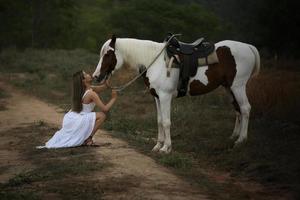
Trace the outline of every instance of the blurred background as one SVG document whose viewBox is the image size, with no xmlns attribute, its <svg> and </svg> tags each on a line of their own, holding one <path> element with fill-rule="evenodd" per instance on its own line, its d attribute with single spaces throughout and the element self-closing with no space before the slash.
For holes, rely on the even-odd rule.
<svg viewBox="0 0 300 200">
<path fill-rule="evenodd" d="M 120 37 L 129 37 L 162 41 L 167 32 L 182 33 L 184 40 L 191 41 L 203 36 L 212 41 L 227 39 L 239 40 L 253 44 L 263 50 L 264 56 L 284 56 L 289 57 L 299 55 L 299 26 L 300 18 L 298 13 L 299 1 L 288 1 L 254 0 L 250 1 L 228 0 L 168 0 L 164 1 L 156 0 L 149 1 L 145 0 L 24 0 L 1 0 L 0 8 L 1 26 L 0 45 L 1 49 L 6 47 L 29 48 L 53 48 L 66 49 L 83 48 L 93 52 L 98 52 L 101 45 L 113 33 Z"/>
<path fill-rule="evenodd" d="M 128 141 L 142 152 L 154 158 L 158 162 L 173 169 L 176 173 L 197 183 L 201 189 L 211 195 L 212 199 L 270 199 L 267 195 L 281 194 L 283 199 L 300 199 L 300 161 L 300 125 L 300 59 L 300 16 L 299 11 L 300 1 L 256 0 L 92 0 L 0 0 L 0 80 L 21 89 L 30 95 L 34 95 L 45 101 L 55 104 L 68 111 L 70 107 L 70 92 L 71 74 L 80 69 L 93 72 L 99 60 L 99 52 L 103 43 L 113 34 L 122 38 L 128 37 L 151 40 L 162 42 L 168 32 L 184 34 L 180 39 L 186 42 L 191 42 L 202 36 L 213 42 L 229 39 L 252 44 L 260 50 L 262 64 L 260 74 L 250 80 L 247 86 L 247 93 L 252 106 L 248 142 L 236 149 L 232 149 L 233 141 L 229 139 L 234 127 L 235 113 L 224 90 L 220 88 L 211 93 L 198 97 L 184 97 L 172 101 L 172 128 L 173 154 L 161 156 L 148 154 L 155 143 L 157 132 L 155 105 L 152 96 L 148 93 L 142 80 L 139 80 L 120 95 L 103 128 Z M 245 177 L 258 182 L 271 189 L 266 193 L 225 182 L 211 181 L 201 169 L 214 169 L 226 171 L 233 177 Z M 113 85 L 120 85 L 135 76 L 125 68 L 120 73 L 115 75 Z M 0 101 L 10 95 L 0 88 Z M 107 101 L 110 97 L 109 91 L 101 94 L 101 98 Z M 0 102 L 0 110 L 4 110 L 6 104 Z"/>
</svg>

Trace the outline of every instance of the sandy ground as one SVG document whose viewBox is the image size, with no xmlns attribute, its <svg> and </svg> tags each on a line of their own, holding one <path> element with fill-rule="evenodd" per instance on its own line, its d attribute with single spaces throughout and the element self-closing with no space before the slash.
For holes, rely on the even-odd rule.
<svg viewBox="0 0 300 200">
<path fill-rule="evenodd" d="M 95 137 L 95 142 L 99 144 L 111 144 L 109 145 L 100 145 L 96 151 L 98 157 L 112 163 L 112 166 L 95 174 L 98 180 L 105 181 L 109 184 L 109 180 L 123 177 L 133 182 L 134 186 L 123 192 L 113 193 L 106 193 L 104 197 L 106 199 L 170 199 L 174 200 L 185 199 L 208 199 L 196 187 L 178 177 L 166 168 L 158 164 L 152 159 L 136 151 L 132 148 L 124 141 L 111 136 L 103 130 L 99 130 Z M 26 126 L 30 123 L 42 121 L 60 128 L 63 117 L 63 111 L 52 105 L 46 103 L 34 97 L 29 96 L 18 90 L 6 84 L 0 82 L 0 88 L 4 88 L 10 95 L 5 101 L 6 110 L 0 111 L 0 132 L 15 127 Z M 0 165 L 12 166 L 13 171 L 8 170 L 5 174 L 0 174 L 0 182 L 5 182 L 23 169 L 31 167 L 31 163 L 22 159 L 20 152 L 9 150 L 0 150 Z M 1 136 L 0 145 L 5 141 L 5 137 Z"/>
</svg>

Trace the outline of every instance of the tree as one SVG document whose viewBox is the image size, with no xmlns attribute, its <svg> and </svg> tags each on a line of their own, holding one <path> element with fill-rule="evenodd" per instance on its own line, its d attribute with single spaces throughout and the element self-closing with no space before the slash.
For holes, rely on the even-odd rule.
<svg viewBox="0 0 300 200">
<path fill-rule="evenodd" d="M 13 45 L 19 47 L 29 47 L 27 46 L 42 48 L 69 48 L 73 47 L 72 34 L 75 28 L 76 20 L 76 8 L 74 0 L 16 0 L 12 1 L 6 0 L 1 0 L 0 8 L 1 12 L 1 36 L 0 43 L 1 47 L 9 46 Z"/>
<path fill-rule="evenodd" d="M 177 33 L 183 33 L 183 39 L 187 41 L 191 41 L 202 36 L 210 39 L 214 39 L 221 33 L 221 27 L 218 18 L 212 13 L 195 3 L 181 4 L 173 0 L 162 1 L 158 0 L 147 1 L 149 0 L 126 0 L 128 1 L 106 2 L 105 7 L 110 10 L 106 16 L 106 24 L 110 27 L 111 33 L 114 33 L 121 37 L 129 37 L 145 39 L 151 39 L 157 41 L 162 41 L 168 32 Z"/>
</svg>

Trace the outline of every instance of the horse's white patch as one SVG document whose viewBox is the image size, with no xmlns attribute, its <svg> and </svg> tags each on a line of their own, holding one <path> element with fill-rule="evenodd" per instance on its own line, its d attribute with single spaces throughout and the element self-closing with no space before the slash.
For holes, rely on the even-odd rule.
<svg viewBox="0 0 300 200">
<path fill-rule="evenodd" d="M 104 50 L 104 54 L 102 55 L 104 55 L 110 50 L 115 51 L 115 49 L 109 46 L 107 46 Z"/>
<path fill-rule="evenodd" d="M 205 85 L 209 84 L 207 83 L 209 82 L 207 77 L 205 73 L 208 68 L 208 66 L 204 66 L 202 67 L 198 67 L 198 69 L 196 75 L 189 81 L 192 82 L 194 80 L 198 80 Z"/>
</svg>

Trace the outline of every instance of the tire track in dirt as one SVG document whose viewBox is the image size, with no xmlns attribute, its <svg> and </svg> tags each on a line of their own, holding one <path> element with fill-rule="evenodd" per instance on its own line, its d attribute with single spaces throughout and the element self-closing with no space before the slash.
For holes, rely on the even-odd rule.
<svg viewBox="0 0 300 200">
<path fill-rule="evenodd" d="M 98 155 L 96 156 L 112 164 L 112 166 L 100 172 L 96 172 L 92 178 L 98 180 L 108 185 L 113 184 L 113 180 L 126 179 L 123 184 L 130 184 L 129 190 L 109 191 L 104 194 L 104 199 L 170 199 L 175 200 L 186 199 L 199 200 L 207 198 L 199 189 L 175 175 L 168 169 L 158 164 L 152 159 L 136 151 L 128 145 L 128 143 L 120 139 L 111 136 L 103 130 L 99 130 L 95 136 L 96 143 L 101 145 L 96 150 Z M 42 121 L 60 128 L 64 113 L 62 110 L 52 105 L 46 103 L 34 97 L 25 94 L 21 91 L 14 88 L 0 81 L 0 88 L 4 89 L 11 96 L 5 99 L 6 110 L 0 111 L 0 132 L 4 131 L 17 126 L 28 126 L 28 123 Z M 31 167 L 30 163 L 21 160 L 21 153 L 1 150 L 0 155 L 0 159 L 1 163 L 10 161 L 12 165 L 17 165 Z M 4 175 L 0 173 L 0 181 L 3 182 L 14 176 L 16 172 L 9 174 L 9 172 Z M 6 139 L 0 136 L 3 143 Z"/>
</svg>

